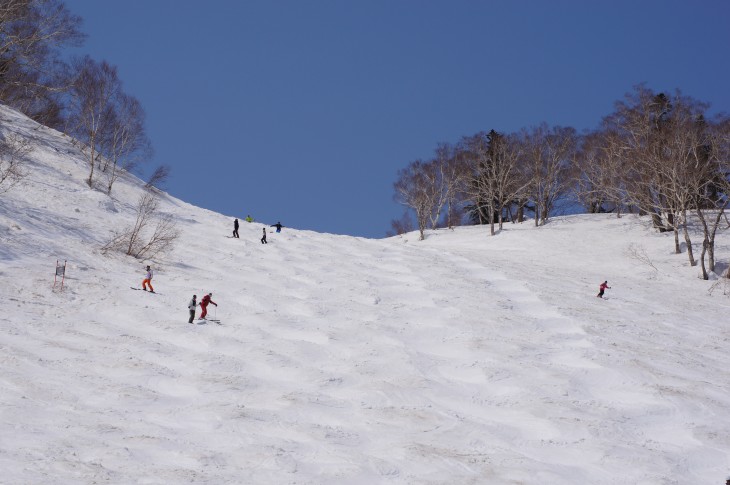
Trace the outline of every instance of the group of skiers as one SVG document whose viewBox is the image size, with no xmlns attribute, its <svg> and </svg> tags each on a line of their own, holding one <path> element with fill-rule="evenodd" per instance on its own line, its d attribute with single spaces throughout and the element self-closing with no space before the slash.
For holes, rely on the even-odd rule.
<svg viewBox="0 0 730 485">
<path fill-rule="evenodd" d="M 218 306 L 216 302 L 212 301 L 212 292 L 205 295 L 204 296 L 199 303 L 196 301 L 197 295 L 193 295 L 193 296 L 188 306 L 189 312 L 189 323 L 192 324 L 195 317 L 196 310 L 196 306 L 200 306 L 202 310 L 201 315 L 199 319 L 206 320 L 207 310 L 207 305 L 212 304 Z"/>
<path fill-rule="evenodd" d="M 197 299 L 197 295 L 194 295 L 188 305 L 189 313 L 189 323 L 193 323 L 195 316 L 197 306 L 200 306 L 202 310 L 200 319 L 206 320 L 207 310 L 207 305 L 212 304 L 218 306 L 212 299 L 212 293 L 207 293 L 198 304 Z M 142 283 L 142 290 L 147 291 L 148 285 L 150 293 L 154 293 L 154 289 L 151 283 L 153 276 L 153 272 L 149 264 L 146 268 L 146 273 Z M 606 289 L 610 289 L 606 279 L 599 287 L 599 292 L 596 296 L 602 299 Z M 239 238 L 238 230 L 239 228 L 239 222 L 237 218 L 234 221 L 234 225 L 233 238 Z M 283 226 L 279 221 L 275 224 L 269 227 L 276 227 L 276 232 L 280 233 Z M 261 239 L 261 244 L 267 244 L 266 235 L 266 226 L 263 229 L 263 235 Z M 245 220 L 250 223 L 254 221 L 249 214 Z"/>
<path fill-rule="evenodd" d="M 192 324 L 195 317 L 196 309 L 199 305 L 202 310 L 199 319 L 207 320 L 207 305 L 212 304 L 218 306 L 212 299 L 212 293 L 207 293 L 198 303 L 196 294 L 193 296 L 188 305 L 189 313 L 189 323 Z M 142 284 L 142 290 L 148 291 L 147 286 L 152 294 L 155 292 L 151 282 L 153 277 L 153 271 L 148 264 Z M 240 226 L 237 217 L 234 222 L 233 238 L 239 238 L 238 230 Z M 269 227 L 276 227 L 276 232 L 280 233 L 283 226 L 279 221 L 275 224 Z M 263 236 L 261 239 L 262 244 L 267 244 L 266 237 L 266 226 L 263 229 Z M 244 219 L 249 223 L 255 220 L 249 215 Z"/>
<path fill-rule="evenodd" d="M 267 244 L 267 238 L 266 227 L 263 227 L 263 234 L 261 239 L 261 243 L 263 244 Z M 270 226 L 271 227 L 276 227 L 276 232 L 279 233 L 281 232 L 281 228 L 284 227 L 279 221 L 275 224 Z"/>
<path fill-rule="evenodd" d="M 239 224 L 239 220 L 235 217 L 234 222 L 233 238 L 240 238 L 238 230 L 240 226 Z M 266 227 L 262 227 L 263 231 L 262 237 L 260 240 L 262 244 L 267 244 L 267 238 Z M 275 224 L 269 227 L 276 227 L 276 232 L 280 233 L 283 226 L 279 221 Z M 244 219 L 249 223 L 255 220 L 249 215 Z"/>
</svg>

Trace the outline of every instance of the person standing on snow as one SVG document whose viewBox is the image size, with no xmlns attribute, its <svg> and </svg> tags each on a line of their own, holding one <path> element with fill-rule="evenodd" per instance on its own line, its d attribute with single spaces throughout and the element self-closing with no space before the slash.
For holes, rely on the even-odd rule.
<svg viewBox="0 0 730 485">
<path fill-rule="evenodd" d="M 597 297 L 602 298 L 603 298 L 604 293 L 605 289 L 609 289 L 612 288 L 607 285 L 607 281 L 605 281 L 600 285 L 599 290 L 600 290 L 597 296 Z"/>
<path fill-rule="evenodd" d="M 263 244 L 267 244 L 266 235 L 266 229 L 264 226 L 263 231 L 263 235 L 261 239 L 261 243 Z"/>
<path fill-rule="evenodd" d="M 209 303 L 214 304 L 217 308 L 218 304 L 211 300 L 212 294 L 211 292 L 203 297 L 199 305 L 202 308 L 201 319 L 206 319 L 207 311 L 207 307 Z"/>
<path fill-rule="evenodd" d="M 239 238 L 239 234 L 238 232 L 239 226 L 239 222 L 237 218 L 234 221 L 234 226 L 233 237 L 235 238 Z"/>
<path fill-rule="evenodd" d="M 192 299 L 189 304 L 188 306 L 189 312 L 189 323 L 192 324 L 195 316 L 197 301 L 196 302 L 197 295 L 193 295 Z"/>
<path fill-rule="evenodd" d="M 151 281 L 153 277 L 153 272 L 150 267 L 149 264 L 146 268 L 146 274 L 145 278 L 142 283 L 143 288 L 141 288 L 145 291 L 147 291 L 147 285 L 149 285 L 150 291 L 150 292 L 154 293 L 154 289 L 151 283 Z"/>
<path fill-rule="evenodd" d="M 279 233 L 281 232 L 281 228 L 284 227 L 280 222 L 277 222 L 276 224 L 269 226 L 272 227 L 276 227 L 276 232 Z"/>
</svg>

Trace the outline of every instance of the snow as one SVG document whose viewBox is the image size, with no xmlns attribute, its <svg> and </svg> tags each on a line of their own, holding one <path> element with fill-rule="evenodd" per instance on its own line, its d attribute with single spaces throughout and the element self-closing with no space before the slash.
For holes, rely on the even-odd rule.
<svg viewBox="0 0 730 485">
<path fill-rule="evenodd" d="M 0 462 L 2 484 L 136 483 L 365 484 L 381 483 L 458 484 L 478 483 L 657 484 L 722 483 L 730 470 L 730 356 L 728 352 L 730 300 L 688 266 L 686 255 L 673 255 L 673 235 L 655 233 L 644 218 L 586 215 L 557 218 L 539 229 L 531 222 L 509 225 L 493 238 L 483 226 L 432 231 L 419 243 L 416 234 L 372 240 L 286 228 L 279 234 L 268 230 L 269 245 L 259 243 L 262 224 L 242 221 L 256 209 L 243 199 L 241 214 L 220 215 L 162 194 L 161 210 L 174 216 L 183 233 L 175 250 L 158 261 L 140 261 L 121 255 L 103 255 L 99 249 L 114 230 L 132 222 L 142 184 L 131 175 L 118 180 L 111 197 L 85 186 L 86 161 L 70 139 L 1 107 L 2 129 L 31 137 L 36 143 L 25 184 L 0 196 Z M 219 307 L 208 307 L 223 323 L 187 324 L 189 299 L 211 291 Z M 141 285 L 146 264 L 154 266 L 156 296 L 129 289 Z M 69 260 L 64 290 L 52 289 L 55 260 Z M 718 237 L 718 261 L 730 259 L 730 233 L 726 228 Z M 643 249 L 657 270 L 631 256 L 631 244 Z M 230 238 L 234 216 L 241 220 L 240 239 Z M 600 282 L 608 281 L 607 300 L 595 298 Z"/>
</svg>

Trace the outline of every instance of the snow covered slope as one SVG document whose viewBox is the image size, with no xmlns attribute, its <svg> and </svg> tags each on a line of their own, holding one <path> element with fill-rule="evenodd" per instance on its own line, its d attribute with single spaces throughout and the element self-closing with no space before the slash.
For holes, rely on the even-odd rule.
<svg viewBox="0 0 730 485">
<path fill-rule="evenodd" d="M 673 255 L 671 235 L 658 235 L 640 218 L 599 215 L 558 218 L 539 230 L 530 223 L 508 226 L 495 238 L 479 226 L 432 232 L 422 243 L 414 235 L 371 241 L 286 228 L 260 245 L 261 223 L 241 223 L 240 239 L 229 238 L 234 216 L 256 215 L 254 201 L 241 200 L 241 213 L 223 216 L 163 195 L 161 210 L 174 215 L 183 233 L 175 251 L 159 261 L 138 261 L 121 255 L 103 256 L 98 249 L 114 231 L 131 222 L 142 184 L 131 176 L 118 182 L 111 197 L 87 187 L 85 159 L 67 138 L 2 107 L 3 127 L 36 140 L 26 184 L 0 197 L 0 482 L 8 484 L 50 483 L 441 484 L 677 484 L 722 483 L 730 469 L 730 300 L 696 277 L 698 270 L 686 266 L 686 255 Z M 210 290 L 219 307 L 211 307 L 223 324 L 187 324 L 187 300 Z M 156 268 L 156 296 L 129 289 L 140 285 L 146 263 Z M 56 258 L 69 262 L 64 292 L 51 289 Z M 718 259 L 730 259 L 730 233 L 719 235 Z M 646 253 L 657 270 L 640 262 L 627 251 L 632 243 Z M 604 278 L 612 286 L 605 301 L 594 297 Z"/>
</svg>

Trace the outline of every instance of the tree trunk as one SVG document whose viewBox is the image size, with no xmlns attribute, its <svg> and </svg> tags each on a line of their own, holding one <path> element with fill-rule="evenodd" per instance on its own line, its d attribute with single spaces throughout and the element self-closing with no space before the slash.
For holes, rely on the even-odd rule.
<svg viewBox="0 0 730 485">
<path fill-rule="evenodd" d="M 691 266 L 695 266 L 696 262 L 693 255 L 693 250 L 691 241 L 686 222 L 683 225 L 683 229 L 685 240 L 687 247 L 687 252 L 689 260 Z M 676 227 L 675 229 L 675 235 L 676 233 Z M 704 248 L 703 250 L 703 256 L 704 254 Z M 704 260 L 703 262 L 703 268 L 704 266 Z M 679 253 L 679 251 L 676 252 Z M 678 240 L 677 243 L 678 245 Z"/>
<path fill-rule="evenodd" d="M 90 141 L 89 145 L 90 151 L 90 173 L 89 177 L 87 181 L 89 187 L 92 187 L 93 181 L 93 177 L 95 165 L 95 149 L 94 136 L 93 133 L 90 137 Z"/>
<path fill-rule="evenodd" d="M 715 271 L 714 244 L 715 240 L 716 232 L 720 224 L 722 217 L 729 202 L 726 201 L 720 208 L 715 220 L 711 232 L 710 230 L 709 239 L 708 255 L 709 257 L 709 270 L 713 272 Z"/>
<path fill-rule="evenodd" d="M 709 243 L 706 237 L 703 241 L 703 249 L 702 247 L 700 262 L 701 260 L 702 278 L 702 279 L 707 280 L 709 279 L 707 271 L 705 265 L 705 256 L 707 248 Z"/>
<path fill-rule="evenodd" d="M 660 231 L 658 232 L 665 232 L 668 230 L 667 229 L 664 224 L 663 224 L 660 216 L 656 211 L 652 211 L 651 215 L 653 224 L 654 227 Z"/>
<path fill-rule="evenodd" d="M 520 203 L 517 210 L 517 222 L 521 224 L 524 220 L 524 204 Z"/>
<path fill-rule="evenodd" d="M 674 232 L 675 248 L 675 254 L 680 254 L 681 250 L 679 240 L 679 234 L 678 227 L 675 225 L 673 232 Z M 687 238 L 686 215 L 686 210 L 683 214 L 684 219 L 683 220 L 683 227 L 685 235 L 685 239 Z"/>
</svg>

